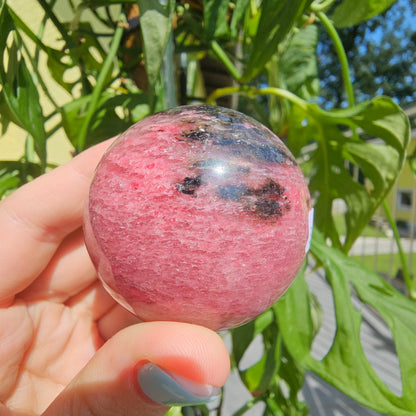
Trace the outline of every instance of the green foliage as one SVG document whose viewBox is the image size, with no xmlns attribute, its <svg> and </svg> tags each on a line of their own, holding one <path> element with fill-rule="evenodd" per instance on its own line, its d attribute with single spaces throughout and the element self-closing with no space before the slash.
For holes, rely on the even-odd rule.
<svg viewBox="0 0 416 416">
<path fill-rule="evenodd" d="M 281 86 L 293 92 L 304 99 L 312 99 L 317 98 L 319 87 L 316 50 L 318 42 L 318 27 L 315 25 L 309 25 L 304 28 L 295 32 L 288 45 L 277 62 L 279 69 L 279 80 L 281 84 L 274 85 L 268 83 L 273 86 Z"/>
<path fill-rule="evenodd" d="M 337 328 L 334 341 L 327 355 L 319 361 L 311 357 L 310 348 L 313 338 L 313 329 L 308 290 L 301 277 L 291 288 L 283 299 L 275 306 L 284 342 L 294 358 L 304 368 L 311 370 L 358 401 L 377 411 L 393 415 L 412 415 L 416 410 L 415 378 L 416 360 L 412 352 L 416 337 L 416 305 L 394 289 L 378 275 L 367 270 L 359 263 L 326 244 L 322 235 L 318 230 L 314 230 L 314 236 L 312 244 L 312 253 L 323 266 L 325 275 L 333 290 Z M 361 313 L 352 305 L 352 288 L 355 290 L 360 300 L 378 312 L 392 332 L 394 339 L 402 377 L 403 392 L 400 397 L 391 392 L 374 371 L 365 355 L 360 339 Z M 292 319 L 296 319 L 297 325 L 291 324 Z"/>
<path fill-rule="evenodd" d="M 150 86 L 152 92 L 155 87 L 159 73 L 162 64 L 163 56 L 168 40 L 171 31 L 173 15 L 175 8 L 175 0 L 167 0 L 167 6 L 162 5 L 158 0 L 138 0 L 139 7 L 141 12 L 140 23 L 143 39 L 146 70 Z"/>
<path fill-rule="evenodd" d="M 2 28 L 0 36 L 0 50 L 8 51 L 8 63 L 7 68 L 0 64 L 0 81 L 2 85 L 1 97 L 2 109 L 6 111 L 3 114 L 2 119 L 6 118 L 6 123 L 11 121 L 28 131 L 34 139 L 36 150 L 41 162 L 43 168 L 46 164 L 46 135 L 44 125 L 45 121 L 39 101 L 39 95 L 36 86 L 28 69 L 27 64 L 19 52 L 20 46 L 22 41 L 10 14 L 7 5 L 3 3 L 0 10 L 0 27 Z M 13 37 L 11 45 L 7 43 L 10 33 Z"/>
<path fill-rule="evenodd" d="M 406 275 L 407 294 L 403 296 L 381 278 L 346 255 L 392 187 L 405 161 L 410 134 L 409 122 L 401 108 L 390 97 L 372 96 L 356 104 L 345 50 L 336 28 L 358 24 L 385 10 L 393 1 L 355 0 L 334 1 L 330 0 L 272 0 L 265 2 L 253 0 L 204 0 L 191 2 L 168 0 L 90 0 L 74 5 L 66 20 L 58 18 L 63 0 L 38 0 L 46 15 L 34 33 L 20 16 L 10 0 L 2 0 L 0 8 L 0 49 L 3 63 L 0 67 L 0 112 L 2 132 L 11 122 L 24 129 L 28 136 L 25 154 L 17 161 L 0 161 L 0 198 L 49 169 L 46 143 L 55 131 L 60 130 L 77 152 L 120 132 L 147 115 L 166 106 L 166 91 L 179 82 L 177 102 L 214 102 L 231 94 L 238 95 L 239 109 L 259 119 L 286 140 L 308 178 L 315 209 L 315 226 L 310 265 L 321 268 L 332 289 L 335 307 L 337 331 L 332 347 L 322 361 L 311 357 L 311 347 L 321 321 L 320 305 L 309 290 L 303 270 L 285 296 L 273 307 L 254 321 L 232 331 L 232 361 L 252 397 L 234 416 L 242 415 L 258 402 L 265 403 L 264 415 L 307 415 L 309 409 L 297 398 L 308 369 L 365 406 L 393 415 L 408 415 L 416 413 L 416 363 L 413 351 L 416 331 L 415 277 Z M 350 301 L 353 293 L 363 302 L 378 312 L 392 332 L 401 369 L 403 393 L 401 398 L 392 393 L 373 370 L 364 353 L 360 338 L 361 314 Z M 336 51 L 336 66 L 348 97 L 348 107 L 326 110 L 317 104 L 319 94 L 318 49 L 319 31 L 327 31 Z M 248 368 L 241 368 L 243 356 L 255 337 L 260 337 L 265 351 L 260 360 Z M 344 200 L 347 209 L 343 218 L 347 238 L 341 238 L 332 210 L 335 200 Z M 173 408 L 168 415 L 208 414 L 207 407 L 185 409 Z M 58 46 L 42 36 L 46 23 L 52 25 L 60 37 Z M 215 71 L 224 76 L 209 77 L 206 58 L 216 63 Z M 55 97 L 60 88 L 72 98 L 62 105 Z M 175 47 L 174 56 L 167 64 L 166 48 L 171 38 Z M 138 6 L 140 27 L 136 27 L 131 16 L 132 6 Z M 40 56 L 47 60 L 47 75 L 38 69 Z M 212 91 L 208 96 L 201 86 Z"/>
<path fill-rule="evenodd" d="M 330 237 L 334 245 L 338 247 L 342 245 L 332 216 L 328 218 L 327 212 L 331 212 L 334 199 L 343 199 L 348 209 L 345 216 L 346 226 L 346 238 L 343 249 L 347 252 L 366 225 L 377 208 L 390 190 L 405 161 L 404 157 L 410 137 L 410 129 L 408 121 L 399 107 L 388 97 L 378 97 L 347 110 L 336 110 L 325 112 L 310 104 L 295 108 L 292 113 L 292 120 L 288 143 L 296 156 L 309 144 L 314 141 L 317 145 L 308 152 L 309 160 L 310 193 L 317 195 L 315 206 L 315 224 L 326 236 Z M 347 161 L 349 167 L 356 166 L 362 171 L 366 179 L 363 184 L 354 179 L 347 169 Z M 359 129 L 373 137 L 380 137 L 381 141 L 373 142 L 361 139 L 358 135 L 353 133 Z"/>
<path fill-rule="evenodd" d="M 229 0 L 204 0 L 203 4 L 204 6 L 204 37 L 207 39 L 212 39 L 217 37 L 221 37 L 228 34 L 227 16 L 229 4 Z"/>
<path fill-rule="evenodd" d="M 359 2 L 354 1 L 356 0 L 344 0 L 334 11 L 331 17 L 333 20 L 336 27 L 341 28 L 349 27 L 358 24 L 371 18 L 383 12 L 393 4 L 397 0 L 374 0 Z"/>
<path fill-rule="evenodd" d="M 259 73 L 272 56 L 275 54 L 278 46 L 284 39 L 297 20 L 311 2 L 310 0 L 302 0 L 286 1 L 272 0 L 264 3 L 255 36 L 253 38 L 251 52 L 247 60 L 242 80 L 247 81 Z"/>
</svg>

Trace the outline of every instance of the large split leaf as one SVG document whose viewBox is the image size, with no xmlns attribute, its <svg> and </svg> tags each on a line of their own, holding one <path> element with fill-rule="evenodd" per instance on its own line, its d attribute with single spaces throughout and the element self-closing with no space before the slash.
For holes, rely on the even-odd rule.
<svg viewBox="0 0 416 416">
<path fill-rule="evenodd" d="M 315 203 L 315 223 L 326 237 L 330 237 L 334 245 L 341 247 L 343 244 L 346 251 L 350 248 L 381 202 L 386 197 L 403 165 L 410 136 L 409 121 L 399 106 L 388 97 L 379 97 L 351 109 L 324 112 L 311 105 L 307 105 L 302 108 L 294 108 L 288 144 L 296 156 L 300 156 L 300 150 L 310 143 L 306 162 L 304 166 L 310 179 L 309 187 Z M 345 216 L 347 234 L 345 242 L 341 242 L 331 214 L 335 199 L 340 199 L 345 202 L 347 209 Z"/>
<path fill-rule="evenodd" d="M 232 331 L 233 351 L 232 357 L 236 364 L 241 380 L 253 396 L 252 401 L 246 404 L 237 414 L 242 414 L 256 402 L 263 401 L 266 407 L 264 415 L 283 416 L 289 414 L 299 416 L 308 414 L 306 405 L 298 400 L 298 394 L 304 383 L 305 370 L 296 363 L 284 344 L 274 308 L 270 309 L 253 321 Z M 245 354 L 250 347 L 253 339 L 263 344 L 263 355 L 246 369 L 241 367 Z M 286 386 L 291 387 L 288 392 Z"/>
<path fill-rule="evenodd" d="M 257 319 L 247 324 L 232 331 L 233 349 L 233 357 L 238 366 L 244 355 L 254 338 L 263 333 L 268 332 L 268 342 L 274 346 L 267 348 L 261 360 L 247 369 L 239 372 L 243 381 L 250 391 L 260 391 L 266 389 L 271 379 L 278 369 L 279 363 L 279 359 L 275 359 L 279 356 L 279 344 L 278 335 L 273 324 L 274 322 L 274 316 L 272 311 L 268 310 Z M 272 327 L 271 333 L 268 328 Z"/>
<path fill-rule="evenodd" d="M 279 319 L 279 324 L 285 344 L 293 357 L 307 369 L 314 372 L 344 393 L 361 403 L 380 412 L 400 416 L 410 416 L 416 413 L 416 357 L 414 353 L 416 342 L 416 304 L 405 297 L 390 286 L 386 281 L 376 274 L 366 269 L 359 263 L 345 255 L 341 251 L 328 246 L 319 232 L 315 229 L 312 244 L 312 252 L 324 267 L 325 275 L 333 290 L 336 324 L 336 334 L 332 345 L 326 356 L 321 360 L 314 359 L 310 353 L 313 336 L 312 320 L 308 300 L 308 290 L 302 278 L 298 281 L 275 306 Z M 379 313 L 390 329 L 394 340 L 402 378 L 402 396 L 398 396 L 390 390 L 374 371 L 365 354 L 360 337 L 360 331 L 362 316 L 352 303 L 352 288 L 361 300 Z"/>
</svg>

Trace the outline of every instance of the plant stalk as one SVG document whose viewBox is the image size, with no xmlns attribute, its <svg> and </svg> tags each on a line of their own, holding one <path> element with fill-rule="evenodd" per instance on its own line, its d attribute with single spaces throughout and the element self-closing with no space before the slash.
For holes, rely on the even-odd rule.
<svg viewBox="0 0 416 416">
<path fill-rule="evenodd" d="M 309 104 L 298 96 L 287 90 L 275 87 L 267 87 L 259 89 L 254 87 L 246 86 L 235 86 L 229 87 L 219 88 L 209 95 L 206 100 L 207 104 L 212 104 L 219 98 L 226 95 L 237 94 L 247 95 L 247 96 L 251 97 L 259 95 L 274 95 L 286 99 L 294 104 L 298 105 L 306 111 L 308 112 Z"/>
<path fill-rule="evenodd" d="M 404 251 L 402 246 L 400 236 L 397 227 L 386 200 L 383 200 L 382 205 L 386 215 L 387 219 L 392 230 L 398 248 L 400 260 L 401 260 L 404 280 L 407 288 L 408 293 L 411 299 L 416 300 L 416 293 L 413 287 L 414 285 L 409 270 L 406 259 L 406 255 Z"/>
<path fill-rule="evenodd" d="M 325 28 L 332 41 L 334 45 L 337 56 L 341 65 L 342 76 L 349 106 L 352 107 L 355 105 L 355 101 L 353 88 L 351 80 L 347 56 L 341 40 L 338 33 L 335 28 L 333 24 L 327 16 L 323 11 L 317 11 L 316 14 L 319 19 Z"/>
<path fill-rule="evenodd" d="M 218 43 L 217 41 L 213 40 L 211 43 L 211 47 L 212 49 L 233 77 L 237 81 L 241 79 L 241 75 L 235 66 L 229 58 L 225 52 Z"/>
</svg>

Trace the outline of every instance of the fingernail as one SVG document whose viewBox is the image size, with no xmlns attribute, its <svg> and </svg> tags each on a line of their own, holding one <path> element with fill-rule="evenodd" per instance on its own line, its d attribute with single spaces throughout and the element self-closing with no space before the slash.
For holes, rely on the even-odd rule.
<svg viewBox="0 0 416 416">
<path fill-rule="evenodd" d="M 221 390 L 217 387 L 196 382 L 165 369 L 163 369 L 152 363 L 146 363 L 138 370 L 138 380 L 141 390 L 152 400 L 159 403 L 172 406 L 179 406 L 194 405 L 211 402 L 219 398 Z"/>
</svg>

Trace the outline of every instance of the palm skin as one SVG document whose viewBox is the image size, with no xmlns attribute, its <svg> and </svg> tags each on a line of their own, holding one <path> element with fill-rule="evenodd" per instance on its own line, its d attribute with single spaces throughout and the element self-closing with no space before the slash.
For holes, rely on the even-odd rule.
<svg viewBox="0 0 416 416">
<path fill-rule="evenodd" d="M 106 294 L 97 280 L 93 268 L 83 245 L 81 232 L 77 231 L 66 239 L 48 267 L 42 272 L 34 283 L 17 296 L 11 307 L 0 309 L 0 325 L 3 341 L 0 347 L 0 401 L 10 409 L 14 409 L 27 414 L 41 414 L 52 401 L 74 377 L 91 358 L 97 350 L 117 328 L 135 320 L 133 316 L 123 310 Z M 66 281 L 66 276 L 71 284 L 64 288 L 52 288 L 53 274 L 72 256 L 80 258 L 85 255 L 84 270 L 80 270 L 80 264 L 75 261 L 73 269 L 65 269 L 67 275 L 60 278 Z"/>
<path fill-rule="evenodd" d="M 42 184 L 39 188 L 44 193 L 37 201 L 37 207 L 25 203 L 27 197 L 9 198 L 0 205 L 3 230 L 13 229 L 19 235 L 26 234 L 26 240 L 18 241 L 13 234 L 3 238 L 3 263 L 8 263 L 1 269 L 9 271 L 8 275 L 2 272 L 1 281 L 10 280 L 23 276 L 9 293 L 3 293 L 3 300 L 0 312 L 0 331 L 1 335 L 0 354 L 0 401 L 3 405 L 1 413 L 15 409 L 18 414 L 41 414 L 52 401 L 86 364 L 111 334 L 125 326 L 138 320 L 117 305 L 101 287 L 84 245 L 81 224 L 82 207 L 76 199 L 70 208 L 74 217 L 62 222 L 63 226 L 71 231 L 63 236 L 59 224 L 44 224 L 41 217 L 36 217 L 36 210 L 42 211 L 49 202 L 48 191 Z M 102 152 L 102 147 L 89 154 L 87 165 L 79 164 L 76 180 L 82 183 L 84 193 L 97 158 Z M 45 248 L 25 259 L 23 255 L 37 244 Z M 63 172 L 56 185 L 63 184 L 71 171 Z M 68 192 L 64 185 L 61 192 Z M 32 271 L 39 272 L 33 277 Z M 26 209 L 34 211 L 27 214 Z M 75 231 L 70 230 L 78 225 Z"/>
</svg>

